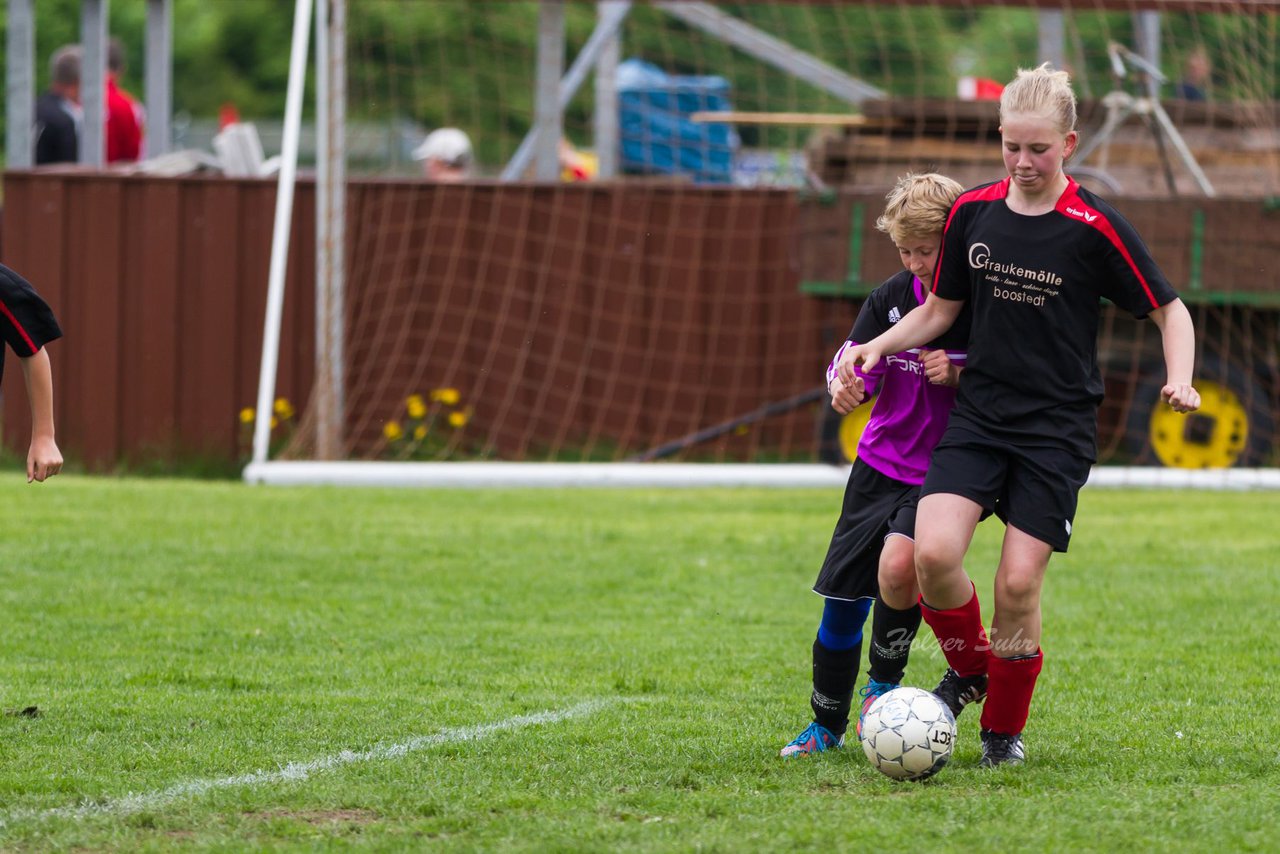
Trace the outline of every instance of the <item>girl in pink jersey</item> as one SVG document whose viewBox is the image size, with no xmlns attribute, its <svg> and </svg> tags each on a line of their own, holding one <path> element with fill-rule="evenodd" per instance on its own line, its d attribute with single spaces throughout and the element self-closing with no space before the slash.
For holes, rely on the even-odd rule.
<svg viewBox="0 0 1280 854">
<path fill-rule="evenodd" d="M 875 289 L 863 304 L 850 336 L 826 371 L 833 408 L 844 415 L 878 392 L 870 420 L 862 436 L 827 555 L 813 589 L 826 600 L 813 650 L 812 722 L 780 752 L 783 757 L 806 755 L 842 746 L 861 660 L 863 624 L 874 603 L 867 685 L 861 691 L 863 712 L 875 698 L 900 684 L 910 646 L 921 620 L 913 557 L 916 501 L 931 451 L 941 437 L 955 399 L 955 388 L 964 358 L 967 328 L 960 322 L 939 339 L 934 349 L 899 352 L 847 382 L 837 375 L 836 364 L 847 349 L 878 336 L 927 299 L 946 214 L 963 188 L 954 181 L 936 173 L 904 176 L 888 195 L 886 208 L 876 225 L 894 240 L 905 268 Z"/>
</svg>

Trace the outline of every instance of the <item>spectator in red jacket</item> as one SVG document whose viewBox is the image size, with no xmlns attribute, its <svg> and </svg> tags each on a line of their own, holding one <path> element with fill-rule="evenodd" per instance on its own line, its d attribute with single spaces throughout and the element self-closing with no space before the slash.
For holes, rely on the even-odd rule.
<svg viewBox="0 0 1280 854">
<path fill-rule="evenodd" d="M 106 100 L 107 118 L 107 163 L 136 161 L 142 157 L 143 123 L 143 112 L 141 104 L 131 95 L 120 87 L 119 82 L 125 67 L 124 49 L 118 39 L 112 38 L 108 47 L 108 66 Z"/>
</svg>

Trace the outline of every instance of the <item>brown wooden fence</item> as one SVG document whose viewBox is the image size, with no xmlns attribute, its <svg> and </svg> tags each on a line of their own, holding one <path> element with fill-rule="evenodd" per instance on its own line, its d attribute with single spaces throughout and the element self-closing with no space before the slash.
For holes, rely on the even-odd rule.
<svg viewBox="0 0 1280 854">
<path fill-rule="evenodd" d="M 421 373 L 423 361 L 460 363 L 460 374 L 492 421 L 490 444 L 500 457 L 533 453 L 570 434 L 607 433 L 623 453 L 634 453 L 820 385 L 822 366 L 852 323 L 855 302 L 819 296 L 812 284 L 845 282 L 851 265 L 863 290 L 894 272 L 899 262 L 891 243 L 873 228 L 883 195 L 847 193 L 826 202 L 801 202 L 791 193 L 622 184 L 585 187 L 477 185 L 451 186 L 365 180 L 350 185 L 349 303 L 359 324 L 365 292 L 385 280 L 385 242 L 408 244 L 396 273 L 412 285 L 390 295 L 403 303 L 387 322 L 409 330 L 395 335 L 358 335 L 348 348 L 352 402 L 347 434 L 367 446 Z M 3 260 L 31 281 L 55 309 L 67 335 L 53 346 L 59 441 L 69 457 L 99 471 L 126 462 L 199 454 L 230 462 L 244 455 L 245 432 L 237 414 L 256 400 L 275 193 L 274 182 L 206 177 L 163 178 L 61 171 L 8 172 L 4 175 Z M 1127 200 L 1121 206 L 1145 236 L 1175 286 L 1190 298 L 1264 304 L 1273 317 L 1280 285 L 1280 215 L 1263 201 Z M 277 392 L 304 407 L 314 371 L 314 186 L 298 185 Z M 531 330 L 519 355 L 526 373 L 545 372 L 537 385 L 508 391 L 484 372 L 484 352 L 437 355 L 439 329 L 474 325 L 462 348 L 487 347 L 493 338 L 521 338 L 521 321 Z M 730 450 L 731 455 L 811 453 L 822 406 L 817 404 L 777 419 Z M 576 367 L 597 344 L 583 337 L 587 324 L 617 342 L 628 359 L 613 393 L 621 405 L 607 413 L 585 395 L 584 373 Z M 3 441 L 10 450 L 25 451 L 29 423 L 20 374 L 12 365 L 4 380 Z M 638 283 L 623 309 L 583 321 L 612 283 Z M 651 328 L 663 313 L 691 324 L 676 339 L 661 341 Z M 447 259 L 430 246 L 427 230 L 461 247 Z M 734 353 L 761 357 L 762 370 L 739 374 Z M 405 382 L 386 380 L 387 370 L 405 371 Z"/>
<path fill-rule="evenodd" d="M 98 470 L 151 456 L 169 460 L 178 454 L 204 454 L 235 460 L 240 442 L 239 408 L 252 405 L 256 397 L 275 192 L 271 182 L 200 178 L 164 179 L 131 176 L 9 171 L 4 178 L 3 261 L 29 279 L 57 312 L 66 337 L 52 345 L 58 437 L 65 454 Z M 294 249 L 291 253 L 279 382 L 282 394 L 296 395 L 309 386 L 312 373 L 312 193 L 303 185 L 298 192 Z M 20 371 L 9 370 L 4 379 L 4 442 L 9 449 L 25 450 L 29 424 Z"/>
<path fill-rule="evenodd" d="M 363 454 L 421 370 L 420 347 L 432 360 L 461 363 L 459 384 L 478 389 L 492 338 L 527 339 L 522 372 L 540 385 L 502 390 L 491 377 L 478 409 L 506 397 L 510 412 L 493 411 L 490 444 L 499 457 L 535 454 L 563 436 L 587 434 L 632 453 L 819 385 L 831 342 L 846 333 L 854 312 L 847 303 L 828 305 L 800 293 L 793 194 L 637 185 L 585 187 L 474 185 L 468 187 L 370 181 L 350 185 L 349 298 L 354 324 L 368 323 L 365 293 L 394 273 L 409 284 L 385 295 L 400 307 L 377 322 L 379 334 L 349 340 L 350 417 L 346 428 Z M 212 177 L 168 178 L 49 171 L 5 174 L 4 262 L 31 280 L 59 316 L 67 337 L 53 345 L 59 441 L 67 455 L 99 470 L 126 461 L 200 453 L 229 461 L 243 455 L 246 435 L 236 415 L 256 400 L 275 183 Z M 314 370 L 314 186 L 298 184 L 277 393 L 304 408 Z M 583 377 L 571 364 L 598 282 L 622 283 L 633 296 L 623 310 L 599 318 L 624 355 L 638 354 L 610 393 L 618 407 L 606 415 L 593 405 L 578 406 L 566 425 L 556 397 Z M 815 406 L 771 422 L 770 449 L 793 455 L 813 450 Z M 9 449 L 24 449 L 29 425 L 19 371 L 4 380 L 4 441 Z M 439 337 L 421 333 L 480 310 L 464 354 L 435 354 Z M 712 358 L 748 353 L 766 366 L 729 391 Z M 658 314 L 692 324 L 676 338 L 664 340 L 652 331 Z M 388 263 L 387 243 L 408 245 Z M 405 382 L 388 382 L 386 371 L 404 371 Z M 663 258 L 645 257 L 648 247 L 663 250 Z M 757 431 L 746 451 L 761 451 Z M 707 322 L 721 319 L 714 337 Z"/>
</svg>

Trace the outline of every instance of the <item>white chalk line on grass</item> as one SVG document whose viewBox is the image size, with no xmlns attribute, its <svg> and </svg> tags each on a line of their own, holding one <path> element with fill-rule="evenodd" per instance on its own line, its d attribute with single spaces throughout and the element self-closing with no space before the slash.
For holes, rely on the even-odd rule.
<svg viewBox="0 0 1280 854">
<path fill-rule="evenodd" d="M 593 714 L 621 698 L 588 700 L 563 710 L 552 710 L 518 716 L 491 723 L 443 730 L 434 734 L 414 737 L 402 742 L 361 751 L 345 750 L 337 754 L 303 762 L 293 762 L 274 771 L 261 770 L 250 773 L 219 778 L 193 780 L 155 791 L 71 806 L 15 812 L 0 818 L 0 828 L 21 822 L 54 819 L 78 820 L 100 816 L 123 816 L 166 807 L 179 800 L 199 797 L 213 791 L 303 780 L 315 774 L 358 763 L 397 759 L 414 752 L 441 745 L 479 740 L 499 732 L 556 723 Z"/>
</svg>

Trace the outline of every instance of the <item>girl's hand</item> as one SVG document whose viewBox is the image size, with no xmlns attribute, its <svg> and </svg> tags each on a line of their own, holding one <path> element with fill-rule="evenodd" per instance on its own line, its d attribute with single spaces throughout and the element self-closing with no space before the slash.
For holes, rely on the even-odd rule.
<svg viewBox="0 0 1280 854">
<path fill-rule="evenodd" d="M 958 386 L 959 369 L 954 367 L 944 350 L 925 350 L 921 349 L 921 362 L 925 370 L 926 376 L 931 383 L 953 387 Z"/>
<path fill-rule="evenodd" d="M 831 395 L 833 409 L 842 415 L 847 415 L 865 400 L 865 388 L 863 379 L 855 376 L 855 381 L 852 387 L 845 385 L 838 376 L 829 386 L 829 391 Z"/>
<path fill-rule="evenodd" d="M 837 374 L 846 387 L 852 387 L 856 382 L 861 382 L 856 375 L 854 369 L 859 366 L 866 372 L 875 366 L 881 358 L 881 353 L 865 344 L 849 348 L 841 357 L 837 367 Z"/>
<path fill-rule="evenodd" d="M 1176 411 L 1182 413 L 1194 411 L 1200 407 L 1200 395 L 1190 384 L 1184 383 L 1166 384 L 1161 391 L 1161 400 L 1169 405 Z"/>
</svg>

